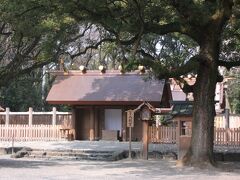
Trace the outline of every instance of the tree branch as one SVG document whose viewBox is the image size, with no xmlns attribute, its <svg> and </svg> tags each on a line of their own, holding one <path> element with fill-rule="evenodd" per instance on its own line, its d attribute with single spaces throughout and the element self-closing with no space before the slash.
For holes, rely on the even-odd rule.
<svg viewBox="0 0 240 180">
<path fill-rule="evenodd" d="M 194 92 L 194 85 L 189 85 L 185 79 L 183 78 L 177 77 L 179 78 L 174 78 L 178 81 L 180 82 L 178 83 L 177 83 L 183 91 L 183 92 L 187 94 L 188 93 Z"/>
<path fill-rule="evenodd" d="M 158 79 L 169 78 L 176 78 L 182 75 L 184 75 L 188 73 L 197 69 L 198 69 L 199 65 L 199 62 L 204 58 L 200 55 L 195 55 L 197 56 L 194 56 L 187 62 L 181 66 L 176 68 L 176 69 L 171 68 L 167 69 L 166 67 L 161 64 L 161 62 L 154 62 L 151 66 L 154 72 L 156 72 L 155 75 Z"/>
<path fill-rule="evenodd" d="M 223 61 L 219 60 L 218 63 L 219 66 L 223 66 L 227 68 L 228 69 L 229 69 L 235 66 L 240 66 L 240 60 L 234 61 Z"/>
<path fill-rule="evenodd" d="M 76 57 L 86 53 L 89 49 L 97 49 L 99 45 L 100 45 L 104 42 L 114 42 L 114 39 L 108 38 L 104 39 L 103 39 L 98 42 L 94 45 L 92 45 L 85 47 L 86 48 L 82 51 L 72 55 L 69 56 L 73 59 Z"/>
<path fill-rule="evenodd" d="M 135 36 L 128 40 L 120 40 L 118 36 L 116 37 L 118 38 L 105 38 L 99 41 L 93 45 L 90 45 L 84 48 L 85 49 L 75 54 L 69 56 L 72 58 L 72 59 L 76 57 L 86 53 L 89 49 L 97 49 L 102 43 L 107 42 L 116 42 L 120 44 L 121 45 L 129 45 L 134 43 L 138 37 L 138 35 Z"/>
<path fill-rule="evenodd" d="M 193 31 L 192 31 L 191 27 L 186 24 L 183 24 L 178 22 L 174 22 L 174 23 L 159 25 L 161 24 L 151 23 L 145 23 L 144 28 L 144 33 L 154 33 L 160 35 L 164 35 L 169 33 L 178 32 L 189 36 L 195 40 L 196 42 L 200 42 L 200 38 L 199 34 L 198 34 Z"/>
</svg>

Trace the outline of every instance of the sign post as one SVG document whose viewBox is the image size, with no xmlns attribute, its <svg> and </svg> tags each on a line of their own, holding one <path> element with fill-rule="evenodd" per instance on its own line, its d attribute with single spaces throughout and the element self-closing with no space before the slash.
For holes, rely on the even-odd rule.
<svg viewBox="0 0 240 180">
<path fill-rule="evenodd" d="M 149 126 L 149 121 L 151 118 L 151 113 L 150 109 L 146 106 L 142 108 L 141 113 L 141 119 L 143 122 L 143 159 L 148 160 L 148 142 L 149 136 L 148 138 L 149 134 L 148 132 Z"/>
<path fill-rule="evenodd" d="M 132 127 L 134 127 L 134 110 L 128 110 L 127 113 L 127 127 L 129 127 L 129 156 L 130 160 L 132 158 L 131 153 L 132 150 L 131 146 L 132 132 Z"/>
</svg>

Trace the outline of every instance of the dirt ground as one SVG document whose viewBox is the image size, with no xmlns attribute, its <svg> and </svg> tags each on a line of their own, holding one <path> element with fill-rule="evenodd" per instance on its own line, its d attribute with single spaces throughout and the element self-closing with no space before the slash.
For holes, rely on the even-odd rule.
<svg viewBox="0 0 240 180">
<path fill-rule="evenodd" d="M 236 179 L 240 179 L 240 162 L 234 163 L 231 162 L 227 163 L 221 163 L 221 168 L 212 170 L 189 167 L 180 168 L 175 165 L 177 161 L 169 160 L 129 160 L 127 159 L 113 162 L 93 161 L 62 161 L 34 159 L 11 159 L 9 155 L 2 155 L 0 158 L 0 179 L 27 179 L 31 180 L 40 179 L 53 180 L 68 179 L 72 180 L 77 179 L 123 179 L 127 180 L 136 179 L 189 179 L 205 179 L 221 179 L 225 180 L 229 179 L 233 180 Z"/>
</svg>

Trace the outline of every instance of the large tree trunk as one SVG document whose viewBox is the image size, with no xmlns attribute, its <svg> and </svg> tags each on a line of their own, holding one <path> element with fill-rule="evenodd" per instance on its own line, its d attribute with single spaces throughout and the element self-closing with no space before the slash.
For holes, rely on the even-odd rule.
<svg viewBox="0 0 240 180">
<path fill-rule="evenodd" d="M 200 29 L 199 39 L 200 50 L 200 54 L 202 58 L 199 62 L 200 64 L 198 70 L 198 76 L 195 83 L 193 92 L 194 96 L 194 106 L 192 126 L 192 135 L 191 144 L 190 148 L 187 153 L 183 158 L 181 162 L 184 164 L 189 164 L 195 166 L 199 166 L 206 167 L 214 165 L 213 147 L 214 129 L 215 105 L 214 101 L 216 84 L 218 80 L 218 66 L 217 64 L 219 59 L 221 39 L 221 34 L 223 30 L 224 25 L 231 15 L 232 11 L 233 1 L 222 1 L 222 6 L 221 10 L 213 16 L 211 20 L 205 26 Z M 193 28 L 197 30 L 197 26 Z"/>
<path fill-rule="evenodd" d="M 209 68 L 201 64 L 199 73 L 197 79 L 194 94 L 194 109 L 193 113 L 192 132 L 192 136 L 191 145 L 190 149 L 185 158 L 187 158 L 189 164 L 197 166 L 206 166 L 206 164 L 214 164 L 213 153 L 213 142 L 215 107 L 214 99 L 215 95 L 215 90 L 217 75 L 217 67 Z"/>
<path fill-rule="evenodd" d="M 218 58 L 219 50 L 219 45 L 217 41 L 214 42 L 209 40 L 212 38 L 206 38 L 205 44 L 201 47 L 200 52 L 206 59 L 200 62 L 198 74 L 194 88 L 194 105 L 192 127 L 192 136 L 190 149 L 184 157 L 181 162 L 186 165 L 199 166 L 205 167 L 214 165 L 213 148 L 214 126 L 215 108 L 215 104 L 214 100 L 215 96 L 215 89 L 217 81 L 218 73 L 218 66 L 215 64 Z"/>
</svg>

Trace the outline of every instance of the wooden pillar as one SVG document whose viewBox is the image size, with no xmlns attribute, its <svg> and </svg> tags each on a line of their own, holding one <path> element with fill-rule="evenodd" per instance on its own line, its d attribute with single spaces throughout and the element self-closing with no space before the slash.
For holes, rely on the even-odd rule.
<svg viewBox="0 0 240 180">
<path fill-rule="evenodd" d="M 122 139 L 123 141 L 127 141 L 127 121 L 126 114 L 126 110 L 123 106 L 122 111 Z"/>
<path fill-rule="evenodd" d="M 229 118 L 230 112 L 229 114 L 229 109 L 225 109 L 225 127 L 227 131 L 226 134 L 226 141 L 229 142 L 230 136 L 229 122 Z"/>
<path fill-rule="evenodd" d="M 96 108 L 94 110 L 94 122 L 95 134 L 94 132 L 95 137 L 94 138 L 95 140 L 99 140 L 99 110 L 100 109 Z"/>
<path fill-rule="evenodd" d="M 94 114 L 95 116 L 94 111 L 95 108 L 93 107 L 91 108 L 90 109 L 90 128 L 89 137 L 90 141 L 93 141 L 95 136 L 95 128 L 94 121 L 95 117 Z"/>
<path fill-rule="evenodd" d="M 52 125 L 56 125 L 56 111 L 57 113 L 56 107 L 53 107 L 52 110 L 52 114 L 53 112 L 52 117 Z"/>
<path fill-rule="evenodd" d="M 100 129 L 99 135 L 101 139 L 102 137 L 102 130 L 105 130 L 105 109 L 104 108 L 100 108 L 99 113 L 100 113 L 99 116 L 100 120 L 99 118 L 99 131 Z"/>
<path fill-rule="evenodd" d="M 143 121 L 143 159 L 148 160 L 148 138 L 149 140 L 148 135 L 148 128 L 149 130 L 148 123 L 150 121 Z"/>
<path fill-rule="evenodd" d="M 6 111 L 5 124 L 5 125 L 9 125 L 10 119 L 9 115 L 10 117 L 10 108 L 8 107 L 7 106 Z"/>
<path fill-rule="evenodd" d="M 229 128 L 229 116 L 230 112 L 229 114 L 229 109 L 225 109 L 225 128 Z"/>
<path fill-rule="evenodd" d="M 31 107 L 29 107 L 29 123 L 28 121 L 29 126 L 32 126 L 33 116 L 33 108 Z"/>
<path fill-rule="evenodd" d="M 176 132 L 177 136 L 176 137 L 178 147 L 179 146 L 179 142 L 180 138 L 181 127 L 179 126 L 181 126 L 180 119 L 178 118 L 176 118 L 177 123 L 177 127 Z"/>
<path fill-rule="evenodd" d="M 72 120 L 71 125 L 71 127 L 73 130 L 72 134 L 73 132 L 73 138 L 75 141 L 76 137 L 76 110 L 77 112 L 76 107 L 73 106 L 72 109 L 72 115 L 71 122 Z"/>
</svg>

